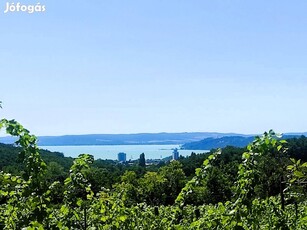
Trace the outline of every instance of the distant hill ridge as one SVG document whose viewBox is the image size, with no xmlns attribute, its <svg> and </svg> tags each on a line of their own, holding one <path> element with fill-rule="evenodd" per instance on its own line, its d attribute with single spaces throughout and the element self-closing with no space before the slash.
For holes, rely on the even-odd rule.
<svg viewBox="0 0 307 230">
<path fill-rule="evenodd" d="M 58 146 L 81 145 L 138 145 L 159 144 L 164 145 L 166 144 L 183 145 L 183 148 L 190 149 L 194 149 L 190 146 L 197 146 L 206 143 L 203 148 L 194 148 L 195 150 L 200 149 L 208 149 L 230 145 L 241 147 L 252 141 L 255 135 L 251 135 L 231 133 L 205 132 L 193 132 L 171 133 L 148 133 L 126 134 L 98 134 L 76 135 L 52 136 L 38 136 L 38 142 L 39 146 Z M 14 137 L 0 137 L 0 143 L 10 144 L 15 141 Z M 294 136 L 307 135 L 307 132 L 303 133 L 288 133 Z"/>
<path fill-rule="evenodd" d="M 214 138 L 207 138 L 200 141 L 183 144 L 181 148 L 183 149 L 192 150 L 201 150 L 203 149 L 210 150 L 214 148 L 222 148 L 227 146 L 244 147 L 246 146 L 254 140 L 254 136 L 249 137 L 235 136 L 226 136 L 228 137 Z"/>
<path fill-rule="evenodd" d="M 98 134 L 76 135 L 52 136 L 38 136 L 38 144 L 41 146 L 54 146 L 77 145 L 127 145 L 140 144 L 177 144 L 179 145 L 195 141 L 199 141 L 205 138 L 212 137 L 217 138 L 225 136 L 247 136 L 242 134 L 228 133 L 206 132 L 192 132 L 172 133 L 168 133 L 147 133 L 125 134 Z M 4 143 L 9 144 L 13 143 L 15 139 L 12 137 L 0 137 L 0 142 Z"/>
<path fill-rule="evenodd" d="M 181 145 L 181 149 L 190 150 L 210 150 L 216 148 L 223 148 L 227 146 L 241 147 L 245 147 L 246 146 L 254 140 L 255 136 L 250 136 L 246 137 L 242 136 L 223 136 L 225 137 L 214 138 L 210 137 L 204 139 L 200 141 L 192 142 Z M 287 139 L 295 137 L 306 136 L 307 133 L 298 133 L 292 134 L 284 134 L 282 138 L 283 139 Z"/>
</svg>

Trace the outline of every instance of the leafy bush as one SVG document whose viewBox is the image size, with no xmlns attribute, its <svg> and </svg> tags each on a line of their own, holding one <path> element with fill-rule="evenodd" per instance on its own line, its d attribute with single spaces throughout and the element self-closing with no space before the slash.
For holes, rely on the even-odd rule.
<svg viewBox="0 0 307 230">
<path fill-rule="evenodd" d="M 73 162 L 69 174 L 64 183 L 57 181 L 51 183 L 46 180 L 47 166 L 39 154 L 36 137 L 32 135 L 17 122 L 3 119 L 0 123 L 0 128 L 5 128 L 6 132 L 18 138 L 16 145 L 20 147 L 19 155 L 25 168 L 21 176 L 0 172 L 0 229 L 132 229 L 268 229 L 307 229 L 307 206 L 306 195 L 303 184 L 307 181 L 306 164 L 296 160 L 286 158 L 287 149 L 285 141 L 281 141 L 273 131 L 266 133 L 261 137 L 257 137 L 247 148 L 242 157 L 234 184 L 227 183 L 227 179 L 216 166 L 216 162 L 221 161 L 221 151 L 219 150 L 205 159 L 201 167 L 197 169 L 194 177 L 184 185 L 184 174 L 179 163 L 175 162 L 157 172 L 148 172 L 140 179 L 132 172 L 125 173 L 120 182 L 115 188 L 110 190 L 103 188 L 97 193 L 93 192 L 90 179 L 93 175 L 89 172 L 90 166 L 93 162 L 93 157 L 84 153 Z M 273 165 L 275 169 L 274 173 L 276 180 L 268 181 L 269 185 L 278 183 L 281 189 L 279 194 L 272 196 L 268 193 L 263 195 L 264 188 L 259 186 L 265 178 L 269 178 L 272 171 L 267 169 Z M 215 200 L 204 205 L 190 205 L 189 200 L 196 198 L 198 193 L 202 188 L 206 195 L 200 198 L 208 199 L 212 192 L 219 194 L 221 202 Z M 161 205 L 163 199 L 173 199 L 181 188 L 181 191 L 175 200 L 175 204 L 167 206 Z M 232 198 L 228 200 L 229 196 L 225 191 L 231 192 Z M 170 198 L 164 193 L 169 190 Z M 140 198 L 134 198 L 134 202 L 129 201 L 135 196 Z M 136 188 L 137 183 L 141 186 Z"/>
</svg>

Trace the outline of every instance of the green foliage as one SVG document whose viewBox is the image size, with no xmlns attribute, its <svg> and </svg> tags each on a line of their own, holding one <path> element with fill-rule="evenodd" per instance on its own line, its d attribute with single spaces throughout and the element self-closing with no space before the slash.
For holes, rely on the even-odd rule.
<svg viewBox="0 0 307 230">
<path fill-rule="evenodd" d="M 0 124 L 9 134 L 19 137 L 15 144 L 20 146 L 20 158 L 24 166 L 24 172 L 20 175 L 0 172 L 0 229 L 121 229 L 226 229 L 291 229 L 295 230 L 307 229 L 307 200 L 302 183 L 306 181 L 306 163 L 293 159 L 286 161 L 287 150 L 285 141 L 281 141 L 273 131 L 266 133 L 261 137 L 257 137 L 242 155 L 242 160 L 235 159 L 240 163 L 233 188 L 233 200 L 228 199 L 226 192 L 230 187 L 229 175 L 233 175 L 234 168 L 220 150 L 206 157 L 201 167 L 197 168 L 194 177 L 185 184 L 185 175 L 181 163 L 174 161 L 155 172 L 147 171 L 144 175 L 138 174 L 134 171 L 126 171 L 120 178 L 118 183 L 111 189 L 101 188 L 98 193 L 94 193 L 90 182 L 94 176 L 104 175 L 97 166 L 94 171 L 91 167 L 94 161 L 92 156 L 85 154 L 80 155 L 74 162 L 64 183 L 60 181 L 45 180 L 51 177 L 48 173 L 57 174 L 64 170 L 59 163 L 51 162 L 47 165 L 41 158 L 36 143 L 36 138 L 15 121 L 9 121 L 2 119 Z M 275 184 L 274 177 L 279 179 L 280 184 L 285 184 L 284 196 L 294 199 L 292 203 L 290 199 L 283 205 L 283 196 L 263 196 L 263 188 L 258 185 L 264 182 L 262 178 L 270 179 L 268 185 Z M 205 191 L 204 199 L 210 197 L 214 200 L 213 192 L 220 196 L 216 200 L 203 205 L 189 205 L 189 199 L 195 195 L 197 190 Z M 170 203 L 179 192 L 174 205 L 164 206 L 163 202 Z M 275 175 L 271 177 L 270 163 L 275 166 Z"/>
<path fill-rule="evenodd" d="M 288 145 L 287 143 L 288 149 L 288 153 L 291 158 L 299 159 L 303 162 L 307 162 L 307 137 L 303 136 L 296 138 L 287 139 Z"/>
<path fill-rule="evenodd" d="M 288 174 L 287 175 L 287 187 L 284 192 L 287 192 L 288 198 L 291 202 L 297 203 L 303 200 L 304 200 L 305 197 L 307 193 L 307 162 L 301 164 L 301 160 L 295 160 L 294 158 L 290 158 L 291 162 L 287 167 Z"/>
<path fill-rule="evenodd" d="M 2 225 L 5 225 L 5 229 L 20 229 L 24 225 L 30 224 L 31 221 L 36 221 L 40 222 L 44 220 L 45 214 L 47 212 L 46 205 L 49 201 L 48 194 L 45 190 L 46 186 L 44 178 L 46 170 L 46 163 L 41 159 L 36 142 L 36 137 L 30 134 L 30 132 L 17 122 L 13 120 L 9 121 L 3 118 L 0 122 L 0 127 L 4 127 L 7 133 L 17 137 L 16 145 L 22 147 L 19 155 L 24 165 L 24 172 L 21 178 L 1 172 L 0 176 L 2 185 L 0 190 L 1 198 L 6 201 L 1 207 L 3 220 Z"/>
<path fill-rule="evenodd" d="M 238 175 L 238 179 L 236 183 L 235 194 L 236 199 L 233 205 L 233 210 L 231 211 L 235 216 L 238 226 L 244 224 L 241 222 L 246 221 L 253 224 L 253 207 L 256 196 L 257 195 L 255 189 L 258 185 L 259 181 L 266 174 L 258 166 L 260 162 L 265 160 L 264 168 L 268 166 L 272 163 L 266 160 L 266 156 L 274 156 L 279 159 L 279 163 L 276 168 L 278 177 L 280 178 L 280 182 L 282 184 L 284 167 L 282 159 L 288 149 L 285 147 L 286 141 L 277 139 L 281 136 L 275 134 L 271 129 L 269 132 L 265 132 L 262 137 L 256 137 L 252 144 L 248 145 L 247 150 L 249 151 L 242 153 L 243 162 L 239 166 Z M 282 205 L 282 209 L 284 209 L 283 204 Z"/>
<path fill-rule="evenodd" d="M 164 185 L 166 182 L 166 178 L 156 172 L 148 172 L 143 176 L 145 177 L 141 178 L 139 183 L 142 194 L 141 195 L 146 203 L 148 203 L 151 205 L 157 205 L 161 204 L 165 200 Z"/>
<path fill-rule="evenodd" d="M 44 174 L 46 170 L 46 166 L 45 162 L 41 158 L 37 145 L 37 140 L 35 136 L 29 134 L 31 133 L 20 124 L 14 120 L 9 121 L 3 118 L 1 121 L 2 126 L 5 127 L 7 133 L 13 136 L 19 137 L 17 141 L 16 140 L 16 145 L 22 147 L 22 149 L 19 155 L 25 166 L 25 170 L 24 177 L 26 180 L 31 178 L 34 183 L 39 183 L 34 185 L 40 184 Z"/>
<path fill-rule="evenodd" d="M 186 177 L 182 168 L 182 164 L 178 161 L 173 161 L 168 165 L 159 169 L 159 173 L 164 179 L 165 177 L 165 182 L 163 188 L 163 189 L 165 196 L 165 203 L 166 205 L 170 205 L 174 204 L 175 200 L 187 181 L 186 182 Z"/>
<path fill-rule="evenodd" d="M 194 193 L 193 192 L 194 188 L 198 186 L 211 168 L 212 167 L 212 163 L 217 157 L 221 152 L 219 149 L 218 151 L 211 155 L 204 161 L 202 166 L 201 168 L 197 168 L 195 174 L 196 174 L 185 186 L 181 191 L 177 198 L 176 199 L 176 204 L 177 204 L 181 207 L 185 206 L 188 202 L 186 202 L 190 199 L 190 195 Z"/>
</svg>

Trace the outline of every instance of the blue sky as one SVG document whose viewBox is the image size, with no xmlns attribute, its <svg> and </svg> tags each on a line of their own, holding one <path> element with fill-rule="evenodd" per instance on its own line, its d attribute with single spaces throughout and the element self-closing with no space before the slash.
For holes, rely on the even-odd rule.
<svg viewBox="0 0 307 230">
<path fill-rule="evenodd" d="M 82 1 L 78 0 L 44 1 L 39 2 L 46 5 L 46 12 L 30 14 L 18 12 L 4 14 L 6 1 L 0 0 L 0 86 L 0 99 L 3 103 L 3 108 L 0 112 L 0 117 L 13 118 L 19 121 L 36 135 L 50 135 L 106 133 L 172 132 L 207 131 L 249 133 L 261 133 L 272 128 L 278 132 L 307 131 L 307 1 L 265 1 L 227 0 L 221 1 L 197 0 L 141 0 L 122 1 L 116 0 Z M 37 1 L 20 1 L 23 4 L 36 4 Z"/>
</svg>

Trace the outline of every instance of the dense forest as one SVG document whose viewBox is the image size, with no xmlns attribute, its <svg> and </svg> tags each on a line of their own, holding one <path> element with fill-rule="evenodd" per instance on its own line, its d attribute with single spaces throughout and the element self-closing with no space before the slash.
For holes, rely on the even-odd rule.
<svg viewBox="0 0 307 230">
<path fill-rule="evenodd" d="M 76 159 L 66 157 L 61 153 L 55 153 L 37 148 L 37 138 L 17 122 L 2 119 L 0 125 L 8 134 L 17 137 L 15 145 L 0 144 L 0 229 L 307 229 L 307 138 L 303 136 L 285 140 L 271 130 L 253 140 L 248 146 L 240 148 L 228 146 L 222 149 L 212 149 L 209 153 L 199 154 L 192 153 L 190 157 L 181 157 L 176 161 L 163 162 L 153 165 L 145 165 L 143 155 L 140 160 L 123 164 L 110 160 L 94 160 L 92 155 L 82 154 Z"/>
</svg>

